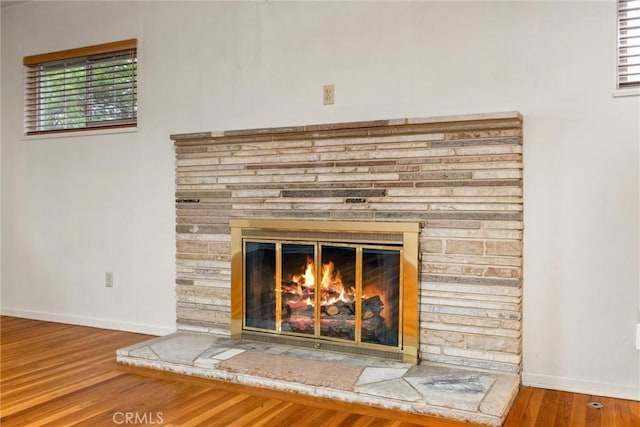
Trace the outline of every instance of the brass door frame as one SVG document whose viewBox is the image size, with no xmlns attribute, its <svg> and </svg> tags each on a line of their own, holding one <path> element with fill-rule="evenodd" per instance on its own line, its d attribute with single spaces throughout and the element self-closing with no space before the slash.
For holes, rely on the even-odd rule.
<svg viewBox="0 0 640 427">
<path fill-rule="evenodd" d="M 388 245 L 391 238 L 402 244 L 400 269 L 402 277 L 400 291 L 402 303 L 400 307 L 400 338 L 399 349 L 403 362 L 418 363 L 419 328 L 418 319 L 418 276 L 419 268 L 418 243 L 421 223 L 393 222 L 320 221 L 314 220 L 230 219 L 231 232 L 231 339 L 241 339 L 243 334 L 243 307 L 244 303 L 243 266 L 243 240 L 245 233 L 250 234 L 250 240 L 259 239 L 260 231 L 271 232 L 277 231 L 300 232 L 300 240 L 308 243 L 311 239 L 305 236 L 305 232 L 318 232 L 335 233 L 339 242 L 348 243 L 350 234 L 354 236 L 352 242 Z M 290 235 L 281 240 L 294 241 Z M 271 241 L 271 235 L 265 238 Z"/>
</svg>

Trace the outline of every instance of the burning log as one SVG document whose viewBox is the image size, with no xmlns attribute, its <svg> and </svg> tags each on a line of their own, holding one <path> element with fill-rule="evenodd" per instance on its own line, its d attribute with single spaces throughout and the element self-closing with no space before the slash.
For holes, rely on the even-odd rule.
<svg viewBox="0 0 640 427">
<path fill-rule="evenodd" d="M 333 305 L 326 308 L 326 313 L 331 316 L 337 315 L 340 311 L 340 309 L 334 305 Z"/>
<path fill-rule="evenodd" d="M 371 318 L 362 322 L 361 334 L 361 338 L 363 342 L 374 343 L 381 343 L 383 339 L 386 332 L 386 325 L 384 320 L 385 319 L 378 315 Z"/>
<path fill-rule="evenodd" d="M 355 338 L 355 322 L 353 318 L 355 316 L 347 316 L 339 314 L 328 319 L 326 318 L 322 318 L 320 324 L 321 336 L 330 337 L 352 340 Z"/>
<path fill-rule="evenodd" d="M 379 295 L 375 295 L 375 296 L 365 299 L 362 304 L 362 312 L 365 313 L 370 311 L 375 315 L 379 315 L 384 306 L 381 300 Z"/>
<path fill-rule="evenodd" d="M 313 289 L 299 284 L 295 282 L 287 281 L 281 281 L 281 289 L 284 295 L 297 295 L 301 296 L 305 298 L 310 295 L 313 295 Z"/>
<path fill-rule="evenodd" d="M 340 295 L 343 290 L 342 286 L 337 287 L 332 285 L 329 285 L 323 289 L 323 292 L 330 293 L 328 294 Z"/>
<path fill-rule="evenodd" d="M 292 293 L 296 293 L 298 289 L 298 283 L 292 281 L 282 280 L 281 283 L 281 287 L 284 293 L 285 292 Z"/>
<path fill-rule="evenodd" d="M 321 307 L 320 316 L 320 328 L 322 336 L 351 340 L 355 340 L 355 302 L 338 301 L 333 304 Z M 372 297 L 366 298 L 362 301 L 361 339 L 365 342 L 374 343 L 381 343 L 386 333 L 386 326 L 384 318 L 380 314 L 384 307 L 381 298 L 377 295 Z M 299 298 L 285 303 L 286 315 L 282 323 L 283 331 L 289 331 L 297 333 L 314 334 L 315 320 L 314 322 L 315 310 L 314 305 L 309 305 L 306 300 Z"/>
<path fill-rule="evenodd" d="M 290 319 L 296 318 L 313 319 L 314 315 L 314 306 L 308 304 L 304 301 L 299 301 L 294 303 L 287 303 L 285 306 L 286 311 Z"/>
<path fill-rule="evenodd" d="M 348 303 L 343 301 L 336 301 L 335 303 L 327 306 L 323 306 L 322 309 L 323 312 L 332 316 L 337 314 L 350 315 L 355 315 L 355 302 Z"/>
<path fill-rule="evenodd" d="M 287 321 L 282 321 L 282 331 L 289 331 L 297 333 L 314 334 L 315 324 L 313 317 L 306 316 L 302 316 L 295 314 L 290 317 Z"/>
<path fill-rule="evenodd" d="M 294 300 L 286 301 L 286 304 L 288 311 L 293 311 L 293 310 L 302 308 L 303 309 L 307 308 L 309 305 L 306 301 L 301 299 L 296 299 L 298 300 Z"/>
</svg>

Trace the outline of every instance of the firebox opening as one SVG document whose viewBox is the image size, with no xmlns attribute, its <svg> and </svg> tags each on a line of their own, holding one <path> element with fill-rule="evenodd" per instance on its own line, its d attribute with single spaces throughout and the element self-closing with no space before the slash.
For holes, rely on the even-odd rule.
<svg viewBox="0 0 640 427">
<path fill-rule="evenodd" d="M 416 260 L 406 254 L 417 254 L 417 238 L 418 224 L 402 224 L 411 231 L 404 231 L 396 224 L 385 229 L 384 224 L 306 221 L 281 221 L 233 220 L 232 225 L 232 312 L 232 338 L 248 337 L 281 342 L 284 338 L 296 343 L 307 340 L 315 346 L 330 347 L 360 353 L 370 350 L 372 355 L 390 354 L 415 363 L 417 359 L 417 337 L 410 331 L 416 331 L 417 293 Z"/>
<path fill-rule="evenodd" d="M 245 293 L 244 328 L 291 335 L 299 335 L 395 347 L 399 347 L 400 291 L 400 260 L 401 248 L 389 246 L 385 247 L 328 242 L 306 243 L 259 242 L 244 240 L 245 267 L 244 271 Z"/>
</svg>

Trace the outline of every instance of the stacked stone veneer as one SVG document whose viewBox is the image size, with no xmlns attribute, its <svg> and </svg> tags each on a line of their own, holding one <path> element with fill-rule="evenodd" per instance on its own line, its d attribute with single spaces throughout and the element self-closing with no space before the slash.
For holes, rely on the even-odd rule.
<svg viewBox="0 0 640 427">
<path fill-rule="evenodd" d="M 230 218 L 276 218 L 366 221 L 417 221 L 423 224 L 420 245 L 419 299 L 420 357 L 425 360 L 514 372 L 521 371 L 522 244 L 523 226 L 522 179 L 522 117 L 516 112 L 466 116 L 394 120 L 174 135 L 176 154 L 177 319 L 178 329 L 230 335 Z"/>
</svg>

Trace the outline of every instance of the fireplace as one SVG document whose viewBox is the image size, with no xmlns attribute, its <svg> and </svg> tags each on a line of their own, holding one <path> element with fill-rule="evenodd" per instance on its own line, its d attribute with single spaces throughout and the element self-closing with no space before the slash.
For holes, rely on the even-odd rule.
<svg viewBox="0 0 640 427">
<path fill-rule="evenodd" d="M 178 332 L 119 352 L 120 362 L 297 393 L 500 426 L 518 389 L 522 358 L 522 251 L 523 217 L 522 182 L 522 116 L 516 112 L 497 113 L 206 132 L 172 135 L 176 152 L 176 306 Z"/>
<path fill-rule="evenodd" d="M 294 343 L 298 345 L 374 355 L 417 363 L 417 264 L 419 223 L 352 222 L 346 221 L 297 221 L 242 219 L 232 219 L 230 223 L 232 240 L 232 337 Z"/>
<path fill-rule="evenodd" d="M 521 370 L 523 205 L 522 198 L 522 117 L 517 111 L 459 116 L 402 119 L 194 133 L 174 135 L 176 154 L 176 284 L 178 329 L 227 337 L 264 340 L 368 354 L 516 373 Z M 346 288 L 348 302 L 323 304 L 321 266 L 332 262 Z M 396 292 L 382 272 L 368 273 L 375 258 L 394 276 L 394 268 L 400 270 L 399 288 Z M 383 275 L 384 289 L 370 293 L 370 275 Z M 295 275 L 305 274 L 307 267 L 313 272 L 314 288 L 304 279 L 293 280 Z M 249 266 L 256 264 L 262 270 L 246 272 L 247 260 L 242 251 L 249 245 Z M 368 309 L 378 300 L 364 301 L 380 295 L 381 311 Z M 388 267 L 399 252 L 400 266 Z M 250 307 L 248 323 L 242 309 Z"/>
</svg>

